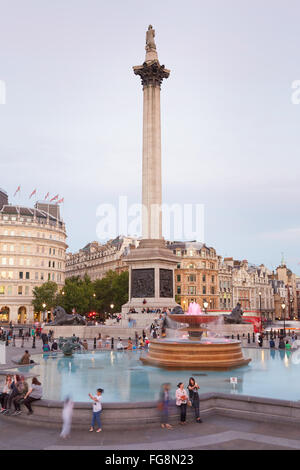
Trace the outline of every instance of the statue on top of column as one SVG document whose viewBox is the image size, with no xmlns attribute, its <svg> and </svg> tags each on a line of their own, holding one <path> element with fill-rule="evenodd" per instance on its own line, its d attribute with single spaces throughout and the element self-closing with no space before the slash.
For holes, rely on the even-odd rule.
<svg viewBox="0 0 300 470">
<path fill-rule="evenodd" d="M 153 25 L 149 25 L 148 29 L 146 33 L 146 50 L 155 49 L 156 49 L 156 45 L 154 39 L 155 35 L 155 31 L 152 26 Z"/>
</svg>

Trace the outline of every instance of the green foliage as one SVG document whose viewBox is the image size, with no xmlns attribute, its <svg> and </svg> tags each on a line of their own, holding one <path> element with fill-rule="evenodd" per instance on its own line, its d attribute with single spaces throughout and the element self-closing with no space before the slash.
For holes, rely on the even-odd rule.
<svg viewBox="0 0 300 470">
<path fill-rule="evenodd" d="M 46 310 L 49 310 L 57 305 L 56 302 L 56 296 L 58 287 L 56 283 L 51 281 L 48 281 L 40 286 L 33 289 L 33 299 L 32 303 L 36 312 L 39 312 L 44 310 L 43 304 L 46 303 Z"/>
<path fill-rule="evenodd" d="M 120 273 L 110 270 L 104 278 L 92 282 L 87 275 L 82 279 L 79 276 L 66 279 L 65 284 L 61 291 L 57 293 L 57 285 L 50 281 L 39 287 L 35 288 L 33 292 L 34 296 L 33 304 L 36 311 L 43 311 L 42 303 L 46 303 L 48 309 L 53 308 L 59 305 L 65 309 L 67 313 L 71 313 L 74 307 L 76 312 L 82 315 L 86 315 L 92 311 L 97 312 L 103 316 L 104 312 L 120 312 L 122 305 L 128 301 L 128 289 L 129 275 L 127 271 Z M 114 309 L 110 308 L 113 303 Z"/>
<path fill-rule="evenodd" d="M 119 274 L 114 271 L 110 270 L 105 277 L 94 282 L 94 288 L 96 296 L 97 307 L 97 311 L 102 312 L 121 312 L 121 306 L 128 301 L 128 289 L 129 275 L 127 271 L 125 271 Z M 112 310 L 110 306 L 112 304 L 115 306 Z"/>
</svg>

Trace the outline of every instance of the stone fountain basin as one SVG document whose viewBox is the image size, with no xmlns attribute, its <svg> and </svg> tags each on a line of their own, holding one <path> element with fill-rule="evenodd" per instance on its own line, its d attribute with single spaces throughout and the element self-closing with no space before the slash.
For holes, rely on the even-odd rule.
<svg viewBox="0 0 300 470">
<path fill-rule="evenodd" d="M 200 315 L 186 314 L 169 314 L 168 317 L 172 320 L 179 323 L 185 323 L 191 325 L 200 325 L 206 323 L 211 323 L 217 321 L 220 317 L 221 319 L 222 315 L 198 314 Z"/>
</svg>

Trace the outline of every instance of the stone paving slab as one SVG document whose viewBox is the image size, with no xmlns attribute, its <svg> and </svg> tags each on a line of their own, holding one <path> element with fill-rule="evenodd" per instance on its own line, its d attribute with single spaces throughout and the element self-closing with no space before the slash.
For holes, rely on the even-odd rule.
<svg viewBox="0 0 300 470">
<path fill-rule="evenodd" d="M 129 430 L 125 433 L 116 431 L 105 431 L 105 427 L 101 433 L 88 433 L 88 427 L 86 431 L 72 431 L 71 438 L 65 441 L 60 438 L 58 430 L 45 428 L 33 428 L 14 422 L 14 418 L 4 419 L 0 416 L 0 450 L 13 449 L 82 450 L 182 450 L 203 449 L 218 450 L 227 449 L 236 450 L 247 449 L 259 450 L 276 449 L 281 450 L 285 449 L 300 450 L 300 437 L 299 426 L 290 425 L 283 429 L 272 424 L 262 423 L 219 416 L 213 416 L 206 419 L 202 424 L 190 423 L 183 427 L 178 424 L 171 431 L 159 428 L 146 428 L 142 430 Z"/>
</svg>

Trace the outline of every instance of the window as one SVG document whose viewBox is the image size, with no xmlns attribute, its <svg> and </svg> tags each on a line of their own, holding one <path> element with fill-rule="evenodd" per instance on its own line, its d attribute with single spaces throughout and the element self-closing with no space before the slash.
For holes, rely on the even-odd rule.
<svg viewBox="0 0 300 470">
<path fill-rule="evenodd" d="M 206 262 L 202 262 L 202 267 L 205 268 L 206 268 Z"/>
<path fill-rule="evenodd" d="M 39 273 L 37 272 L 35 272 L 35 280 L 38 280 L 39 276 Z"/>
<path fill-rule="evenodd" d="M 12 286 L 7 286 L 7 295 L 12 295 Z"/>
<path fill-rule="evenodd" d="M 211 288 L 211 294 L 215 294 L 215 289 L 213 285 Z"/>
<path fill-rule="evenodd" d="M 51 248 L 49 248 L 49 253 L 51 256 Z"/>
<path fill-rule="evenodd" d="M 2 258 L 2 265 L 6 265 L 7 263 L 7 259 L 6 258 Z"/>
<path fill-rule="evenodd" d="M 55 279 L 55 273 L 52 273 L 52 281 L 56 280 Z"/>
<path fill-rule="evenodd" d="M 23 293 L 23 287 L 22 286 L 18 286 L 18 295 L 22 295 Z"/>
<path fill-rule="evenodd" d="M 3 246 L 3 251 L 7 251 L 7 246 L 5 243 Z"/>
<path fill-rule="evenodd" d="M 181 268 L 181 264 L 179 262 L 177 265 L 177 269 L 180 269 Z"/>
<path fill-rule="evenodd" d="M 20 258 L 20 264 L 21 266 L 24 265 L 24 259 L 22 258 Z"/>
<path fill-rule="evenodd" d="M 202 291 L 203 294 L 206 294 L 206 286 L 203 286 Z"/>
<path fill-rule="evenodd" d="M 10 271 L 8 273 L 8 279 L 13 279 L 13 273 L 14 272 Z"/>
<path fill-rule="evenodd" d="M 30 259 L 26 259 L 26 265 L 29 266 L 30 266 Z"/>
<path fill-rule="evenodd" d="M 13 265 L 14 263 L 14 259 L 13 258 L 9 258 L 9 265 Z"/>
<path fill-rule="evenodd" d="M 25 289 L 25 295 L 29 295 L 29 286 L 26 286 Z"/>
<path fill-rule="evenodd" d="M 211 282 L 214 283 L 215 279 L 215 278 L 214 274 L 212 277 L 211 275 Z"/>
<path fill-rule="evenodd" d="M 14 250 L 14 245 L 10 245 L 10 251 L 13 252 Z"/>
<path fill-rule="evenodd" d="M 52 263 L 52 267 L 55 268 L 55 262 L 53 261 Z"/>
<path fill-rule="evenodd" d="M 21 251 L 23 254 L 25 250 L 25 246 L 23 245 L 21 245 Z"/>
<path fill-rule="evenodd" d="M 191 295 L 196 295 L 196 287 L 194 286 L 188 286 L 188 294 Z"/>
<path fill-rule="evenodd" d="M 6 273 L 7 272 L 3 271 L 1 273 L 1 278 L 5 279 L 6 277 Z"/>
<path fill-rule="evenodd" d="M 181 286 L 177 286 L 177 294 L 181 294 Z"/>
<path fill-rule="evenodd" d="M 206 276 L 205 273 L 202 277 L 202 280 L 205 284 L 206 280 Z"/>
<path fill-rule="evenodd" d="M 194 269 L 195 267 L 195 265 L 193 264 L 189 264 L 189 269 Z"/>
<path fill-rule="evenodd" d="M 51 280 L 51 273 L 48 273 L 48 280 Z"/>
<path fill-rule="evenodd" d="M 181 275 L 177 275 L 177 282 L 181 282 Z"/>
<path fill-rule="evenodd" d="M 29 280 L 30 278 L 30 273 L 28 272 L 26 272 L 26 279 Z"/>
<path fill-rule="evenodd" d="M 196 282 L 196 275 L 192 274 L 193 275 L 189 275 L 188 278 L 188 282 Z"/>
<path fill-rule="evenodd" d="M 48 267 L 51 267 L 51 261 L 48 261 Z"/>
<path fill-rule="evenodd" d="M 5 286 L 1 286 L 0 284 L 0 295 L 4 295 L 5 293 Z"/>
<path fill-rule="evenodd" d="M 42 271 L 40 279 L 43 280 L 44 280 L 44 273 Z"/>
<path fill-rule="evenodd" d="M 23 279 L 23 272 L 19 272 L 19 279 Z"/>
</svg>

